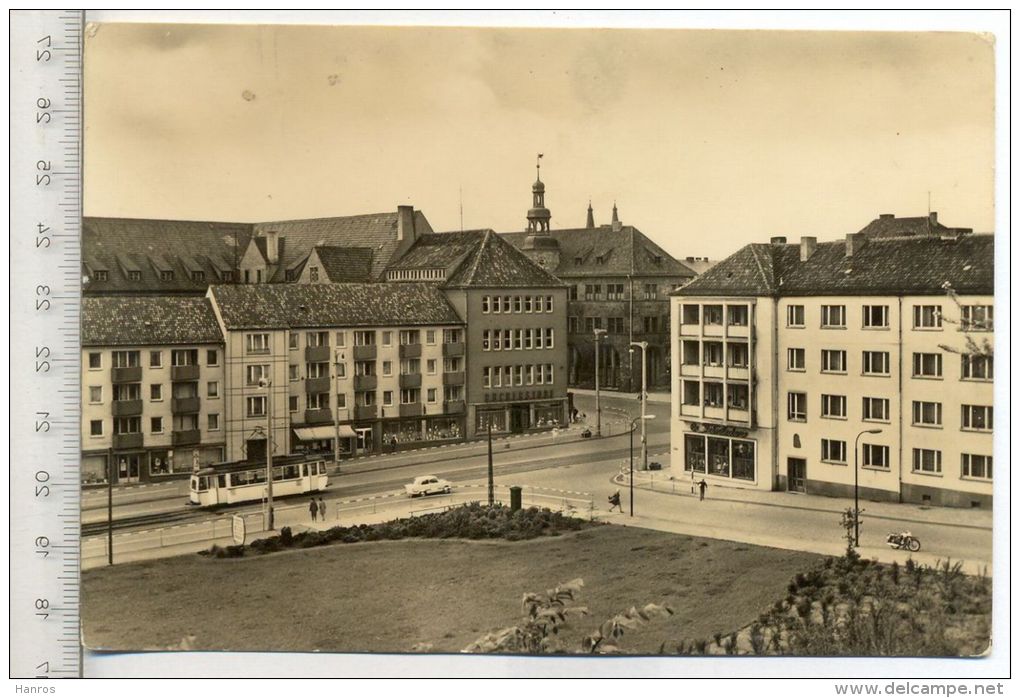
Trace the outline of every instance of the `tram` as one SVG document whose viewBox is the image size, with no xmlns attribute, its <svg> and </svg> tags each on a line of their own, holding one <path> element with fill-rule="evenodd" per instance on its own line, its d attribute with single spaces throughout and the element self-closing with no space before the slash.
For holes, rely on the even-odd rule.
<svg viewBox="0 0 1020 698">
<path fill-rule="evenodd" d="M 252 501 L 261 501 L 267 497 L 266 466 L 244 461 L 215 464 L 197 471 L 191 475 L 189 503 L 203 507 L 212 507 Z M 328 479 L 325 460 L 301 454 L 275 458 L 273 464 L 273 498 L 321 491 L 327 487 Z"/>
</svg>

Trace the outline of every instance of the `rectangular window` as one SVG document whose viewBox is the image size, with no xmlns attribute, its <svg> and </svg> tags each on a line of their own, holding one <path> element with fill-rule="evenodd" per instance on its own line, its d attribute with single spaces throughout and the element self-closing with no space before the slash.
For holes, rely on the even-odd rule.
<svg viewBox="0 0 1020 698">
<path fill-rule="evenodd" d="M 748 306 L 744 305 L 733 305 L 728 307 L 728 311 L 729 315 L 728 320 L 728 324 L 734 326 L 748 326 Z"/>
<path fill-rule="evenodd" d="M 992 456 L 979 455 L 964 453 L 961 456 L 961 477 L 968 478 L 988 480 L 992 480 Z"/>
<path fill-rule="evenodd" d="M 787 353 L 788 355 L 788 371 L 805 371 L 805 349 L 801 348 L 789 348 Z"/>
<path fill-rule="evenodd" d="M 98 352 L 90 352 L 88 355 L 88 367 L 93 370 L 102 368 L 102 354 Z"/>
<path fill-rule="evenodd" d="M 821 417 L 827 418 L 845 419 L 847 415 L 846 408 L 846 396 L 823 394 L 822 397 Z"/>
<path fill-rule="evenodd" d="M 919 448 L 912 449 L 912 467 L 914 472 L 933 474 L 941 474 L 942 470 L 942 454 L 939 450 Z"/>
<path fill-rule="evenodd" d="M 347 405 L 346 400 L 347 395 L 345 393 L 341 393 L 336 395 L 337 401 L 337 406 L 338 410 L 341 409 L 346 409 Z"/>
<path fill-rule="evenodd" d="M 289 396 L 288 400 L 289 412 L 295 412 L 299 410 L 299 401 L 298 396 Z"/>
<path fill-rule="evenodd" d="M 433 404 L 437 402 L 437 388 L 428 388 L 427 391 L 427 403 Z"/>
<path fill-rule="evenodd" d="M 490 296 L 483 296 L 481 305 L 483 314 L 487 314 L 490 313 Z"/>
<path fill-rule="evenodd" d="M 523 385 L 524 379 L 524 369 L 523 365 L 515 365 L 514 368 L 514 384 L 518 386 Z"/>
<path fill-rule="evenodd" d="M 513 349 L 518 350 L 522 349 L 523 343 L 523 329 L 514 329 L 513 332 Z"/>
<path fill-rule="evenodd" d="M 601 300 L 601 284 L 586 284 L 584 298 L 586 301 Z"/>
<path fill-rule="evenodd" d="M 162 384 L 150 384 L 150 401 L 162 401 Z"/>
<path fill-rule="evenodd" d="M 490 388 L 492 384 L 492 368 L 487 366 L 483 368 L 483 388 Z"/>
<path fill-rule="evenodd" d="M 207 397 L 212 398 L 219 398 L 218 382 L 211 381 L 207 383 Z"/>
<path fill-rule="evenodd" d="M 705 341 L 703 347 L 703 361 L 705 366 L 719 367 L 723 365 L 723 344 L 720 342 L 713 342 Z"/>
<path fill-rule="evenodd" d="M 329 337 L 328 332 L 322 331 L 318 332 L 306 332 L 306 346 L 312 347 L 329 346 Z"/>
<path fill-rule="evenodd" d="M 554 328 L 545 328 L 545 349 L 554 349 Z"/>
<path fill-rule="evenodd" d="M 993 331 L 993 306 L 987 305 L 962 305 L 961 308 L 960 330 L 964 331 Z"/>
<path fill-rule="evenodd" d="M 102 402 L 102 386 L 89 386 L 89 404 L 97 404 Z"/>
<path fill-rule="evenodd" d="M 288 376 L 290 381 L 296 381 L 300 380 L 300 374 L 299 365 L 295 364 L 290 364 L 288 370 Z"/>
<path fill-rule="evenodd" d="M 522 312 L 522 300 L 520 296 L 514 296 L 513 301 L 513 312 L 518 314 Z"/>
<path fill-rule="evenodd" d="M 707 407 L 722 407 L 724 403 L 724 393 L 722 383 L 706 382 L 703 387 L 704 397 L 704 405 Z"/>
<path fill-rule="evenodd" d="M 549 295 L 545 297 L 545 313 L 552 313 L 554 310 L 554 303 L 553 296 Z"/>
<path fill-rule="evenodd" d="M 219 431 L 219 414 L 209 414 L 207 421 L 207 430 L 212 431 Z"/>
<path fill-rule="evenodd" d="M 649 334 L 655 334 L 660 332 L 659 316 L 642 316 L 644 333 Z"/>
<path fill-rule="evenodd" d="M 821 305 L 821 328 L 846 328 L 846 309 L 844 305 Z"/>
<path fill-rule="evenodd" d="M 502 312 L 508 314 L 511 312 L 511 296 L 503 296 L 502 303 Z"/>
<path fill-rule="evenodd" d="M 297 350 L 299 346 L 299 338 L 297 332 L 290 332 L 288 335 L 288 346 L 289 350 Z"/>
<path fill-rule="evenodd" d="M 889 422 L 889 407 L 890 403 L 887 398 L 867 397 L 863 397 L 862 418 L 865 421 L 872 421 Z"/>
<path fill-rule="evenodd" d="M 993 379 L 993 357 L 984 355 L 974 354 L 963 354 L 961 357 L 961 379 L 966 380 L 972 380 L 989 381 Z"/>
<path fill-rule="evenodd" d="M 864 305 L 862 308 L 862 327 L 866 329 L 886 329 L 889 327 L 888 318 L 888 305 Z"/>
<path fill-rule="evenodd" d="M 607 284 L 607 300 L 625 300 L 624 289 L 624 284 Z M 654 294 L 655 285 L 646 284 L 646 299 L 647 297 L 647 290 L 650 285 Z"/>
<path fill-rule="evenodd" d="M 463 357 L 445 357 L 443 363 L 443 367 L 444 373 L 453 373 L 463 371 Z"/>
<path fill-rule="evenodd" d="M 354 340 L 355 346 L 370 346 L 376 344 L 376 331 L 354 331 Z"/>
<path fill-rule="evenodd" d="M 248 354 L 265 354 L 270 353 L 269 334 L 265 333 L 255 333 L 246 335 L 246 346 Z"/>
<path fill-rule="evenodd" d="M 827 350 L 823 349 L 821 352 L 821 371 L 824 373 L 846 373 L 846 350 Z"/>
<path fill-rule="evenodd" d="M 163 421 L 162 417 L 150 417 L 150 433 L 155 434 L 163 434 Z"/>
<path fill-rule="evenodd" d="M 141 417 L 127 417 L 125 418 L 115 418 L 113 424 L 113 434 L 136 434 L 141 432 Z"/>
<path fill-rule="evenodd" d="M 942 357 L 941 353 L 919 353 L 915 352 L 913 355 L 913 377 L 922 378 L 942 378 Z"/>
<path fill-rule="evenodd" d="M 173 350 L 171 353 L 171 363 L 173 367 L 184 366 L 194 366 L 198 365 L 198 350 Z"/>
<path fill-rule="evenodd" d="M 791 305 L 787 307 L 787 327 L 805 327 L 805 312 L 804 305 Z"/>
<path fill-rule="evenodd" d="M 136 367 L 140 366 L 140 352 L 136 351 L 114 351 L 112 354 L 112 364 L 114 368 L 123 368 Z"/>
<path fill-rule="evenodd" d="M 528 350 L 532 349 L 535 345 L 534 329 L 530 328 L 524 332 L 524 349 Z"/>
<path fill-rule="evenodd" d="M 686 325 L 696 325 L 700 323 L 700 306 L 693 304 L 683 304 L 681 310 L 681 324 Z"/>
<path fill-rule="evenodd" d="M 388 360 L 384 360 L 382 363 L 382 376 L 392 376 L 392 361 Z"/>
<path fill-rule="evenodd" d="M 392 331 L 382 331 L 382 346 L 387 347 L 392 346 Z"/>
<path fill-rule="evenodd" d="M 536 328 L 532 330 L 534 334 L 534 349 L 544 349 L 544 336 L 541 328 Z"/>
<path fill-rule="evenodd" d="M 420 359 L 414 358 L 416 359 L 402 359 L 400 363 L 400 371 L 401 375 L 421 374 L 421 370 Z"/>
<path fill-rule="evenodd" d="M 103 435 L 103 420 L 90 420 L 90 436 L 95 437 L 99 437 Z"/>
<path fill-rule="evenodd" d="M 942 325 L 942 318 L 941 305 L 913 305 L 913 329 L 941 329 Z"/>
<path fill-rule="evenodd" d="M 611 317 L 607 319 L 607 331 L 611 334 L 625 334 L 624 317 Z"/>
<path fill-rule="evenodd" d="M 846 442 L 841 440 L 827 439 L 821 439 L 821 461 L 826 462 L 846 465 L 847 461 L 847 455 Z"/>
<path fill-rule="evenodd" d="M 942 404 L 938 402 L 918 401 L 913 401 L 912 405 L 913 425 L 918 426 L 923 426 L 942 427 Z"/>
<path fill-rule="evenodd" d="M 791 421 L 805 422 L 807 419 L 807 396 L 805 393 L 793 392 L 788 392 L 788 420 Z"/>
<path fill-rule="evenodd" d="M 266 416 L 266 409 L 267 401 L 266 396 L 254 396 L 246 398 L 246 412 L 248 417 L 262 417 Z"/>
<path fill-rule="evenodd" d="M 545 378 L 545 382 L 548 386 L 554 383 L 554 375 L 553 364 L 545 364 L 544 367 Z"/>
<path fill-rule="evenodd" d="M 568 334 L 574 334 L 578 333 L 578 318 L 575 316 L 568 316 Z"/>
<path fill-rule="evenodd" d="M 436 332 L 434 329 L 426 330 L 426 344 L 431 346 L 436 344 Z"/>
<path fill-rule="evenodd" d="M 993 426 L 993 408 L 990 406 L 972 405 L 965 404 L 961 406 L 961 428 L 965 430 L 986 431 L 992 430 Z"/>
<path fill-rule="evenodd" d="M 342 348 L 346 347 L 346 335 L 345 331 L 337 331 L 335 334 L 336 348 Z"/>
<path fill-rule="evenodd" d="M 530 296 L 526 296 L 523 298 L 524 312 L 527 313 L 533 313 L 533 298 Z M 572 286 L 571 285 L 571 289 L 573 296 L 572 300 L 576 300 L 576 287 Z"/>
<path fill-rule="evenodd" d="M 527 365 L 527 385 L 535 385 L 535 365 Z"/>
<path fill-rule="evenodd" d="M 888 376 L 890 372 L 890 358 L 888 352 L 868 351 L 864 351 L 862 355 L 863 375 L 873 375 Z"/>
<path fill-rule="evenodd" d="M 257 386 L 262 379 L 268 379 L 270 374 L 270 365 L 248 365 L 246 368 L 246 384 L 250 386 Z"/>
<path fill-rule="evenodd" d="M 219 355 L 217 350 L 207 350 L 207 361 L 206 359 L 207 366 L 219 366 Z"/>
<path fill-rule="evenodd" d="M 316 393 L 314 394 L 306 394 L 306 409 L 312 410 L 325 409 L 329 408 L 329 393 Z"/>
<path fill-rule="evenodd" d="M 727 389 L 727 405 L 732 408 L 742 410 L 748 409 L 749 392 L 749 388 L 746 384 L 734 383 L 729 383 Z"/>
<path fill-rule="evenodd" d="M 437 371 L 437 361 L 434 359 L 428 359 L 426 363 L 426 370 L 429 375 L 435 375 Z"/>
<path fill-rule="evenodd" d="M 747 344 L 732 341 L 729 345 L 729 366 L 736 368 L 748 368 L 749 352 Z"/>
<path fill-rule="evenodd" d="M 501 351 L 503 347 L 503 330 L 492 330 L 492 349 L 495 351 Z"/>
<path fill-rule="evenodd" d="M 864 443 L 862 445 L 862 467 L 888 470 L 890 466 L 889 446 Z"/>
<path fill-rule="evenodd" d="M 384 407 L 391 407 L 393 403 L 393 390 L 385 390 L 382 394 L 382 403 Z"/>
<path fill-rule="evenodd" d="M 482 351 L 491 351 L 491 331 L 486 329 L 482 333 Z"/>
<path fill-rule="evenodd" d="M 723 325 L 723 309 L 721 305 L 705 305 L 703 308 L 703 317 L 705 325 Z"/>
<path fill-rule="evenodd" d="M 162 351 L 149 351 L 149 364 L 150 368 L 162 368 Z"/>
<path fill-rule="evenodd" d="M 700 383 L 696 381 L 686 380 L 683 383 L 683 392 L 682 397 L 683 401 L 683 405 L 690 406 L 696 406 L 700 405 Z"/>
<path fill-rule="evenodd" d="M 416 404 L 421 402 L 420 389 L 415 388 L 413 389 L 401 389 L 401 404 Z"/>
</svg>

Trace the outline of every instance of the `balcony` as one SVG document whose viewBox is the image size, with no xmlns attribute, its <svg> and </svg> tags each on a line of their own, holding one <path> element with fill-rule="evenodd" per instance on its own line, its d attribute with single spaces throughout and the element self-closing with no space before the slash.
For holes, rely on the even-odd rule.
<svg viewBox="0 0 1020 698">
<path fill-rule="evenodd" d="M 135 416 L 142 414 L 142 400 L 139 399 L 135 400 L 116 400 L 112 402 L 112 414 L 114 417 Z"/>
<path fill-rule="evenodd" d="M 399 409 L 399 413 L 400 417 L 410 417 L 421 416 L 423 413 L 423 405 L 420 403 L 412 403 L 408 404 L 400 404 Z"/>
<path fill-rule="evenodd" d="M 748 325 L 727 325 L 727 336 L 739 338 L 748 338 L 750 335 L 750 330 Z"/>
<path fill-rule="evenodd" d="M 707 337 L 719 337 L 723 336 L 724 325 L 720 324 L 704 324 L 702 334 Z"/>
<path fill-rule="evenodd" d="M 197 428 L 193 430 L 176 430 L 172 432 L 172 444 L 175 446 L 182 446 L 198 444 L 200 442 L 201 434 Z"/>
<path fill-rule="evenodd" d="M 353 357 L 355 361 L 369 360 L 373 360 L 377 358 L 377 346 L 373 344 L 371 345 L 357 345 L 353 347 Z"/>
<path fill-rule="evenodd" d="M 465 401 L 462 400 L 444 401 L 444 414 L 462 414 L 465 410 Z"/>
<path fill-rule="evenodd" d="M 687 377 L 696 377 L 700 376 L 700 368 L 698 364 L 681 364 L 681 368 L 680 375 Z"/>
<path fill-rule="evenodd" d="M 330 392 L 330 384 L 331 380 L 329 376 L 321 376 L 323 377 L 309 378 L 305 380 L 305 392 L 308 394 L 314 394 Z"/>
<path fill-rule="evenodd" d="M 697 336 L 701 334 L 701 328 L 700 324 L 696 323 L 694 324 L 681 324 L 680 329 L 680 336 Z"/>
<path fill-rule="evenodd" d="M 172 413 L 176 414 L 183 413 L 196 413 L 200 411 L 201 402 L 201 398 L 197 397 L 184 397 L 182 398 L 173 398 L 172 403 Z"/>
<path fill-rule="evenodd" d="M 707 378 L 716 378 L 723 379 L 725 372 L 725 367 L 721 364 L 712 365 L 706 364 L 704 367 L 704 376 Z"/>
<path fill-rule="evenodd" d="M 305 360 L 309 362 L 322 362 L 329 361 L 331 357 L 330 352 L 330 348 L 327 344 L 320 346 L 308 346 L 305 350 Z"/>
<path fill-rule="evenodd" d="M 116 384 L 121 383 L 127 383 L 140 382 L 142 374 L 140 366 L 129 367 L 113 368 L 111 374 L 111 381 Z"/>
<path fill-rule="evenodd" d="M 420 388 L 422 381 L 421 373 L 409 373 L 399 375 L 399 388 Z"/>
<path fill-rule="evenodd" d="M 464 342 L 457 342 L 453 343 L 443 343 L 443 357 L 458 357 L 464 355 L 465 347 Z"/>
<path fill-rule="evenodd" d="M 112 446 L 114 450 L 123 450 L 128 449 L 141 448 L 143 444 L 143 435 L 140 433 L 134 433 L 114 434 L 112 438 Z"/>
<path fill-rule="evenodd" d="M 730 380 L 738 380 L 745 381 L 749 380 L 750 375 L 749 368 L 745 366 L 730 366 L 727 371 L 727 375 Z"/>
<path fill-rule="evenodd" d="M 725 409 L 721 406 L 706 406 L 704 408 L 704 418 L 709 419 L 717 420 L 721 421 L 725 419 Z"/>
<path fill-rule="evenodd" d="M 171 381 L 193 381 L 198 380 L 200 373 L 200 367 L 197 365 L 183 365 L 179 366 L 171 366 Z"/>
<path fill-rule="evenodd" d="M 727 410 L 727 420 L 733 422 L 738 422 L 743 424 L 747 424 L 749 419 L 750 414 L 747 408 L 729 407 Z"/>
<path fill-rule="evenodd" d="M 333 423 L 332 411 L 328 408 L 321 408 L 319 409 L 306 409 L 304 413 L 304 422 L 307 424 L 329 424 Z"/>
<path fill-rule="evenodd" d="M 378 383 L 378 378 L 374 375 L 354 375 L 354 390 L 359 391 L 367 391 L 376 390 Z"/>
<path fill-rule="evenodd" d="M 454 386 L 459 385 L 464 385 L 465 381 L 465 372 L 461 371 L 457 372 L 449 372 L 443 374 L 443 381 L 444 385 Z"/>
<path fill-rule="evenodd" d="M 354 420 L 365 420 L 377 418 L 378 410 L 378 405 L 356 405 L 354 408 Z"/>
<path fill-rule="evenodd" d="M 680 417 L 688 417 L 701 418 L 701 409 L 699 405 L 693 404 L 687 404 L 685 403 L 680 406 Z"/>
<path fill-rule="evenodd" d="M 401 344 L 399 348 L 399 354 L 400 358 L 420 358 L 422 351 L 421 343 L 416 344 Z"/>
</svg>

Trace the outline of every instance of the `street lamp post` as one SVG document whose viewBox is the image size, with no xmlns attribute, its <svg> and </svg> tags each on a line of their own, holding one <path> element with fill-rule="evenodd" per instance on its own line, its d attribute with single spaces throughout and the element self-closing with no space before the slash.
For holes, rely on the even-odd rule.
<svg viewBox="0 0 1020 698">
<path fill-rule="evenodd" d="M 860 516 L 859 499 L 858 454 L 860 437 L 866 434 L 877 434 L 882 433 L 882 429 L 868 429 L 860 432 L 855 438 L 854 455 L 854 548 L 859 547 L 859 520 Z"/>
<path fill-rule="evenodd" d="M 604 329 L 596 328 L 594 330 L 595 356 L 595 382 L 596 404 L 596 414 L 597 420 L 596 437 L 602 437 L 601 426 L 600 380 L 600 337 L 608 332 Z"/>
<path fill-rule="evenodd" d="M 335 385 L 334 390 L 336 394 L 336 400 L 337 404 L 334 416 L 335 433 L 334 452 L 334 458 L 336 466 L 339 472 L 340 456 L 340 417 L 339 413 L 340 409 L 339 401 L 340 389 L 340 368 L 344 361 L 345 357 L 344 353 L 337 349 L 334 354 Z"/>
<path fill-rule="evenodd" d="M 637 417 L 632 420 L 629 432 L 630 436 L 630 468 L 629 479 L 630 501 L 630 516 L 633 517 L 634 513 L 634 468 L 633 445 L 633 434 L 638 421 L 642 421 L 642 429 L 644 429 L 644 424 L 646 420 L 655 418 L 654 413 L 653 415 L 641 416 Z"/>
<path fill-rule="evenodd" d="M 648 341 L 642 341 L 640 342 L 631 342 L 629 351 L 632 355 L 635 347 L 640 347 L 642 352 L 641 413 L 641 420 L 647 419 L 646 414 L 647 390 L 647 355 Z M 645 423 L 646 422 L 642 421 L 641 443 L 642 449 L 642 469 L 646 471 L 648 467 L 647 456 L 647 441 Z"/>
<path fill-rule="evenodd" d="M 259 379 L 259 386 L 266 389 L 267 393 L 267 411 L 266 454 L 267 505 L 267 521 L 266 530 L 274 530 L 273 491 L 272 462 L 272 381 L 265 378 Z"/>
</svg>

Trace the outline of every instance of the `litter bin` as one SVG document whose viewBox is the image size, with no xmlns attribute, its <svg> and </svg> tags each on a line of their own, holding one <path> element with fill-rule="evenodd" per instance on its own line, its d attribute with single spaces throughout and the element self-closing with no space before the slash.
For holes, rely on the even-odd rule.
<svg viewBox="0 0 1020 698">
<path fill-rule="evenodd" d="M 519 486 L 512 486 L 509 488 L 510 492 L 510 504 L 511 512 L 512 512 L 522 509 L 522 488 Z"/>
</svg>

